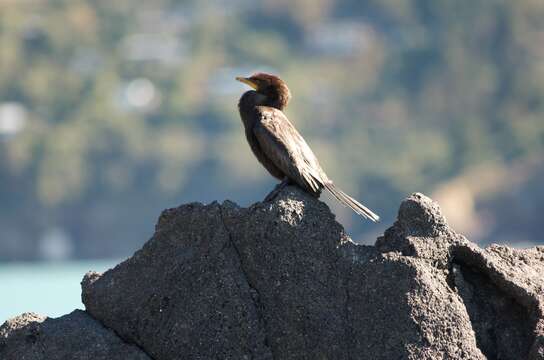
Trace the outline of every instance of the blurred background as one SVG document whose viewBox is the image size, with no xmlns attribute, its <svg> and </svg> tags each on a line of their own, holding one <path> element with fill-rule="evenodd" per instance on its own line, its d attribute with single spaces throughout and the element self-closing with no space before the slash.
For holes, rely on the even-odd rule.
<svg viewBox="0 0 544 360">
<path fill-rule="evenodd" d="M 421 191 L 439 201 L 453 228 L 482 245 L 494 242 L 523 248 L 544 242 L 540 231 L 544 202 L 544 2 L 537 0 L 341 0 L 189 1 L 157 0 L 145 3 L 132 0 L 0 0 L 0 295 L 0 321 L 30 309 L 55 317 L 79 305 L 79 281 L 86 270 L 104 270 L 136 251 L 151 235 L 160 210 L 193 201 L 232 200 L 244 206 L 263 199 L 276 183 L 255 160 L 245 140 L 237 110 L 238 97 L 247 89 L 233 78 L 259 71 L 275 72 L 287 81 L 294 96 L 286 114 L 296 124 L 336 183 L 381 215 L 383 220 L 377 226 L 354 216 L 350 211 L 324 198 L 355 241 L 369 244 L 394 221 L 399 202 L 413 191 Z"/>
</svg>

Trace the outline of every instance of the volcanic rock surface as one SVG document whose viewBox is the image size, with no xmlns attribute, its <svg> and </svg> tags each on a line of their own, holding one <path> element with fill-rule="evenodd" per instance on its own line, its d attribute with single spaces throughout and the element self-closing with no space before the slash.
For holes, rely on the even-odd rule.
<svg viewBox="0 0 544 360">
<path fill-rule="evenodd" d="M 137 347 L 126 343 L 111 331 L 103 326 L 83 311 L 77 309 L 71 313 L 55 319 L 43 317 L 33 313 L 26 313 L 5 322 L 0 328 L 0 359 L 34 360 L 71 359 L 116 360 L 132 359 L 137 360 L 152 360 L 146 354 Z"/>
<path fill-rule="evenodd" d="M 295 187 L 286 187 L 274 201 L 242 208 L 229 201 L 207 205 L 193 203 L 164 211 L 159 219 L 154 236 L 130 258 L 103 274 L 89 272 L 82 281 L 82 298 L 86 308 L 55 320 L 26 314 L 6 322 L 0 329 L 0 359 L 186 359 L 544 359 L 544 247 L 521 250 L 495 245 L 483 250 L 452 230 L 433 201 L 421 194 L 414 194 L 401 203 L 397 220 L 372 247 L 353 243 L 325 204 Z"/>
</svg>

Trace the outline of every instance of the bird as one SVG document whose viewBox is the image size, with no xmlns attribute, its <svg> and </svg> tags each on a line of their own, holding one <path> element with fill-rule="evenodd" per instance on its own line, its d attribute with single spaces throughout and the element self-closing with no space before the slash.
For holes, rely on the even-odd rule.
<svg viewBox="0 0 544 360">
<path fill-rule="evenodd" d="M 307 192 L 318 198 L 324 188 L 330 192 L 339 202 L 348 207 L 361 216 L 375 222 L 379 221 L 379 216 L 355 199 L 344 192 L 333 183 L 322 168 L 317 158 L 307 143 L 283 112 L 291 98 L 291 93 L 286 83 L 276 75 L 265 73 L 256 73 L 249 77 L 236 77 L 236 80 L 248 85 L 252 88 L 241 96 L 238 106 L 240 115 L 245 131 L 246 138 L 253 153 L 257 159 L 271 175 L 281 181 L 271 193 L 264 200 L 270 202 L 286 185 L 295 184 Z"/>
</svg>

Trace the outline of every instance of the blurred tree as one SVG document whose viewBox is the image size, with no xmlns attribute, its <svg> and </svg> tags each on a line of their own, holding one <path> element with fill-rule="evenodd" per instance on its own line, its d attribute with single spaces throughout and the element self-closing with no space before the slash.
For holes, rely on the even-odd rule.
<svg viewBox="0 0 544 360">
<path fill-rule="evenodd" d="M 245 204 L 259 200 L 273 182 L 255 162 L 245 144 L 235 105 L 243 90 L 232 78 L 258 70 L 275 71 L 287 80 L 295 96 L 287 112 L 303 132 L 329 172 L 336 174 L 336 181 L 384 216 L 382 228 L 371 228 L 340 209 L 335 209 L 356 239 L 367 241 L 392 220 L 398 201 L 410 191 L 427 191 L 481 163 L 511 164 L 542 153 L 544 145 L 544 49 L 544 3 L 537 1 L 370 0 L 270 1 L 187 1 L 159 0 L 147 5 L 130 1 L 45 0 L 41 1 L 0 1 L 0 227 L 0 260 L 41 258 L 39 242 L 52 229 L 61 228 L 67 233 L 76 257 L 122 256 L 147 239 L 159 210 L 185 201 L 230 198 Z"/>
</svg>

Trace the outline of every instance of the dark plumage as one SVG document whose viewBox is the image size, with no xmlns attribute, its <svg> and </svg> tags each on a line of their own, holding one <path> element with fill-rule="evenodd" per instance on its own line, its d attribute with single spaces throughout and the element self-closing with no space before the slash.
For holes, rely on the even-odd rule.
<svg viewBox="0 0 544 360">
<path fill-rule="evenodd" d="M 362 216 L 373 221 L 379 221 L 379 216 L 335 186 L 322 169 L 315 155 L 300 134 L 287 118 L 282 111 L 287 105 L 291 95 L 286 83 L 276 76 L 262 73 L 258 73 L 248 78 L 239 77 L 235 79 L 249 85 L 254 89 L 243 94 L 239 103 L 240 116 L 244 125 L 247 140 L 254 154 L 271 175 L 282 180 L 282 187 L 289 182 L 293 182 L 308 192 L 318 197 L 325 187 L 336 199 Z"/>
</svg>

